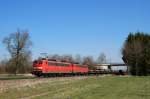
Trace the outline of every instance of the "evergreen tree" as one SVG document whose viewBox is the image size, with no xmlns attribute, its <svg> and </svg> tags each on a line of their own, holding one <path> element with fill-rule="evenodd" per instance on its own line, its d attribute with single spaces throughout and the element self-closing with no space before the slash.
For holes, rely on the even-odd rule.
<svg viewBox="0 0 150 99">
<path fill-rule="evenodd" d="M 123 61 L 129 66 L 129 70 L 132 75 L 137 75 L 141 76 L 144 75 L 148 75 L 150 70 L 150 35 L 146 34 L 142 32 L 137 32 L 135 33 L 130 33 L 125 41 L 124 45 L 122 49 Z"/>
</svg>

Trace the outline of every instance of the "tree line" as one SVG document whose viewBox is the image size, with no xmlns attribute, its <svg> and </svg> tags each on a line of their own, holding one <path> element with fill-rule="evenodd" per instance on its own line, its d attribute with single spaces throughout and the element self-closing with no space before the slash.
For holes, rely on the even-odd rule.
<svg viewBox="0 0 150 99">
<path fill-rule="evenodd" d="M 82 56 L 80 54 L 74 55 L 76 56 L 68 55 L 57 55 L 59 54 L 48 55 L 46 58 L 50 59 L 48 60 L 61 61 L 66 62 L 79 64 L 84 65 L 86 65 L 90 68 L 95 68 L 93 67 L 97 64 L 105 64 L 107 62 L 106 55 L 103 53 L 102 53 L 96 58 L 98 59 L 95 59 L 91 56 L 80 57 Z M 39 57 L 39 61 L 41 58 L 43 57 Z"/>
<path fill-rule="evenodd" d="M 30 39 L 29 32 L 27 31 L 17 30 L 17 32 L 11 34 L 4 38 L 2 43 L 6 46 L 6 48 L 10 55 L 10 57 L 9 59 L 5 59 L 0 61 L 0 73 L 12 73 L 16 74 L 19 73 L 27 73 L 32 71 L 32 56 L 31 51 L 32 43 Z M 136 32 L 134 33 L 129 33 L 129 34 L 125 41 L 121 50 L 122 56 L 122 58 L 124 62 L 129 68 L 129 72 L 131 75 L 135 75 L 142 76 L 150 75 L 150 36 L 148 33 L 140 32 Z M 106 56 L 104 53 L 101 53 L 95 61 L 92 56 L 81 57 L 79 54 L 74 57 L 71 55 L 60 55 L 56 54 L 52 55 L 49 55 L 48 58 L 54 60 L 71 62 L 86 65 L 90 68 L 94 68 L 93 66 L 96 64 L 100 64 L 107 63 Z"/>
<path fill-rule="evenodd" d="M 5 59 L 1 61 L 0 62 L 0 73 L 11 73 L 15 74 L 20 73 L 28 73 L 32 71 L 32 56 L 31 51 L 32 43 L 30 39 L 29 33 L 28 31 L 20 30 L 18 28 L 17 32 L 13 33 L 4 38 L 2 43 L 6 46 L 6 48 L 10 55 L 10 57 L 9 59 Z M 106 57 L 104 53 L 101 53 L 97 60 L 94 60 L 92 56 L 87 56 L 83 58 L 79 55 L 79 54 L 74 57 L 71 56 L 73 55 L 63 55 L 61 56 L 57 54 L 53 55 L 49 55 L 48 57 L 49 59 L 62 61 L 78 63 L 80 64 L 87 65 L 90 67 L 88 68 L 93 68 L 93 65 L 97 63 L 106 63 Z M 40 60 L 40 57 L 39 58 Z"/>
</svg>

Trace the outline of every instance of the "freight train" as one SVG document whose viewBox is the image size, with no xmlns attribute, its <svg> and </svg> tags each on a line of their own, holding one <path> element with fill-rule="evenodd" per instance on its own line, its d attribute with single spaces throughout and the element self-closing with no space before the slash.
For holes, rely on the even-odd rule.
<svg viewBox="0 0 150 99">
<path fill-rule="evenodd" d="M 42 76 L 64 76 L 73 75 L 71 76 L 76 75 L 81 75 L 96 74 L 122 74 L 120 75 L 125 74 L 122 71 L 114 72 L 110 69 L 105 69 L 91 68 L 93 69 L 88 68 L 88 66 L 87 65 L 83 65 L 75 63 L 68 62 L 64 61 L 59 61 L 47 59 L 43 58 L 44 59 L 36 60 L 33 62 L 33 69 L 32 74 L 33 74 L 39 77 Z"/>
</svg>

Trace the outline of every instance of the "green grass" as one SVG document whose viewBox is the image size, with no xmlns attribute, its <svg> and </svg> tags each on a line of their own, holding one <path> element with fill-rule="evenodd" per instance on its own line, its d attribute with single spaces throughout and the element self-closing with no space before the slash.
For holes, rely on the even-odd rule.
<svg viewBox="0 0 150 99">
<path fill-rule="evenodd" d="M 28 98 L 35 99 L 150 99 L 150 77 L 91 77 L 90 78 L 82 79 L 72 79 L 58 80 L 57 79 L 53 81 L 50 80 L 48 83 L 43 83 L 25 87 L 17 88 L 10 89 L 2 93 L 0 93 L 0 98 L 3 99 L 14 99 L 19 98 L 30 99 Z"/>
</svg>

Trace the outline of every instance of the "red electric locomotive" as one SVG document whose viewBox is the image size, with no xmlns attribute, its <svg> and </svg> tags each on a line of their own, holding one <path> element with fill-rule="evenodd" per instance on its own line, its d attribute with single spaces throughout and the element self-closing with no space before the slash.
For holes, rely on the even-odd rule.
<svg viewBox="0 0 150 99">
<path fill-rule="evenodd" d="M 89 70 L 87 66 L 78 64 L 71 63 L 67 62 L 57 61 L 45 59 L 40 59 L 42 60 L 37 60 L 33 62 L 33 74 L 37 76 L 49 76 L 47 75 L 51 76 L 56 75 L 54 76 L 59 75 L 68 75 L 83 74 L 87 74 Z"/>
</svg>

